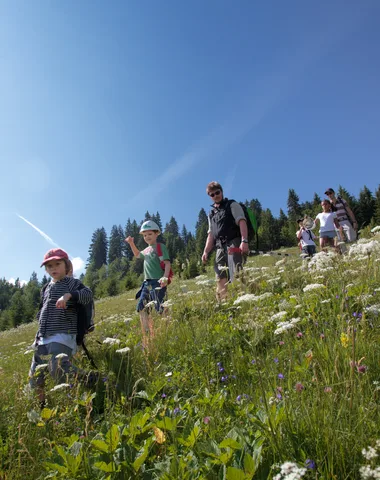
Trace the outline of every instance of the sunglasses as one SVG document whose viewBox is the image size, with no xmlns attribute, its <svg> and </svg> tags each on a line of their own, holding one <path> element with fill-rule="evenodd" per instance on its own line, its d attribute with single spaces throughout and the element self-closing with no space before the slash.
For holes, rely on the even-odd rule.
<svg viewBox="0 0 380 480">
<path fill-rule="evenodd" d="M 222 190 L 218 190 L 212 193 L 209 193 L 209 196 L 213 198 L 214 196 L 219 195 L 220 195 L 221 191 Z"/>
</svg>

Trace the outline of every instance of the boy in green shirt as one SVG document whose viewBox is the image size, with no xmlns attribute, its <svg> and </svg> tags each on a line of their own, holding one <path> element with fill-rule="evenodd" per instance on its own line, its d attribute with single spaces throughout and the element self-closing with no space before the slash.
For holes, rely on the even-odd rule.
<svg viewBox="0 0 380 480">
<path fill-rule="evenodd" d="M 135 297 L 139 299 L 136 310 L 139 311 L 143 338 L 143 346 L 148 348 L 149 340 L 149 334 L 152 340 L 154 336 L 154 331 L 153 320 L 145 307 L 151 302 L 154 302 L 155 308 L 157 312 L 162 313 L 163 309 L 162 304 L 166 294 L 168 281 L 171 265 L 167 249 L 164 244 L 160 244 L 161 250 L 161 258 L 157 252 L 157 238 L 160 233 L 158 225 L 153 220 L 148 220 L 142 224 L 140 231 L 148 247 L 140 252 L 135 245 L 133 237 L 128 236 L 125 240 L 130 246 L 135 257 L 144 259 L 144 281 L 139 291 Z M 165 268 L 164 273 L 160 264 L 161 259 L 164 262 Z"/>
</svg>

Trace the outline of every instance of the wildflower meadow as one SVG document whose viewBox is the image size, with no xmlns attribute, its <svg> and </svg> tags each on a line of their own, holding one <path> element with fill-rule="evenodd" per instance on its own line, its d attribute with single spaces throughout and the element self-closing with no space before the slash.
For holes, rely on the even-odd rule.
<svg viewBox="0 0 380 480">
<path fill-rule="evenodd" d="M 374 232 L 351 247 L 345 255 L 319 253 L 310 260 L 301 259 L 294 248 L 288 257 L 266 255 L 249 258 L 244 270 L 230 287 L 227 303 L 216 302 L 214 275 L 211 266 L 206 274 L 193 280 L 183 280 L 177 275 L 170 286 L 165 316 L 154 314 L 156 335 L 149 351 L 142 349 L 139 320 L 135 310 L 134 290 L 96 303 L 96 330 L 86 339 L 99 373 L 99 382 L 91 387 L 69 378 L 59 386 L 48 380 L 47 405 L 41 409 L 35 394 L 28 386 L 28 373 L 32 352 L 29 347 L 37 327 L 33 323 L 0 334 L 0 479 L 208 479 L 244 480 L 255 479 L 380 479 L 380 234 Z M 92 367 L 80 351 L 74 360 L 77 365 L 89 371 Z"/>
</svg>

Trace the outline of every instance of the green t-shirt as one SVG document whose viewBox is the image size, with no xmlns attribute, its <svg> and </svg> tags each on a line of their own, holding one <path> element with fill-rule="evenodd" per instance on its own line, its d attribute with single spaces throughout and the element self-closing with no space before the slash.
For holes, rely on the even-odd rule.
<svg viewBox="0 0 380 480">
<path fill-rule="evenodd" d="M 154 279 L 158 280 L 164 275 L 164 271 L 162 269 L 160 265 L 160 260 L 157 253 L 157 244 L 149 246 L 140 252 L 140 258 L 144 258 L 144 279 Z M 165 245 L 161 243 L 161 247 L 163 260 L 170 260 L 169 254 Z"/>
</svg>

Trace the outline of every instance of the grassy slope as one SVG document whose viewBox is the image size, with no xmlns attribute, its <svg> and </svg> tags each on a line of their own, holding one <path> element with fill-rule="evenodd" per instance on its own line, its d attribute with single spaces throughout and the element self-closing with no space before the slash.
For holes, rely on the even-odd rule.
<svg viewBox="0 0 380 480">
<path fill-rule="evenodd" d="M 147 359 L 142 353 L 138 320 L 135 314 L 134 292 L 97 302 L 97 331 L 89 337 L 88 345 L 103 375 L 94 400 L 80 388 L 50 394 L 45 417 L 33 423 L 27 416 L 27 412 L 38 411 L 35 398 L 23 393 L 32 354 L 24 355 L 25 347 L 32 342 L 36 328 L 34 324 L 0 334 L 0 386 L 2 398 L 0 414 L 0 433 L 4 440 L 0 466 L 11 478 L 41 478 L 42 466 L 49 452 L 58 472 L 56 478 L 107 478 L 99 462 L 125 472 L 118 477 L 114 472 L 112 478 L 245 478 L 272 478 L 270 466 L 290 459 L 302 466 L 310 458 L 318 470 L 307 472 L 313 478 L 358 478 L 358 466 L 364 462 L 360 450 L 379 438 L 379 402 L 377 382 L 379 378 L 379 339 L 378 316 L 365 310 L 368 306 L 380 304 L 379 281 L 380 253 L 365 258 L 331 259 L 331 266 L 311 273 L 302 268 L 300 260 L 295 257 L 285 259 L 283 264 L 274 266 L 281 258 L 262 257 L 251 260 L 241 281 L 231 288 L 231 301 L 221 306 L 215 304 L 212 285 L 177 279 L 169 288 L 172 305 L 168 320 L 157 318 L 158 330 L 154 350 Z M 112 424 L 124 429 L 124 436 L 115 440 L 124 456 L 125 465 L 112 449 L 106 454 L 92 440 L 97 432 L 106 440 Z M 57 465 L 65 468 L 64 455 L 72 455 L 67 437 L 73 435 L 87 457 L 78 461 L 77 473 L 60 472 Z M 279 335 L 273 334 L 281 320 L 270 321 L 271 315 L 281 311 L 287 312 L 282 320 L 300 319 L 291 330 Z M 106 337 L 119 338 L 120 344 L 116 347 L 98 344 Z M 253 295 L 249 301 L 234 305 L 233 300 L 245 293 Z M 125 356 L 115 353 L 116 348 L 130 346 L 131 352 Z M 325 286 L 303 293 L 306 285 L 317 283 Z M 87 360 L 78 358 L 76 362 L 88 368 Z M 56 444 L 67 446 L 59 454 Z M 137 434 L 133 426 L 140 425 Z"/>
</svg>

